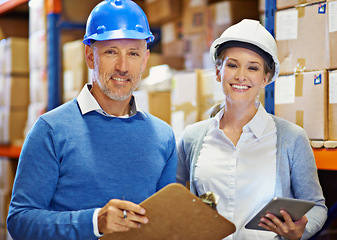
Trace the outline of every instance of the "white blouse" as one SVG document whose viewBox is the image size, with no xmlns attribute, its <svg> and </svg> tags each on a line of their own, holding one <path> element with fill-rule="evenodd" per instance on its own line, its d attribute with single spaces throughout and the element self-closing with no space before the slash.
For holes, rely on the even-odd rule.
<svg viewBox="0 0 337 240">
<path fill-rule="evenodd" d="M 243 127 L 243 131 L 236 147 L 219 127 L 220 120 L 224 113 L 224 110 L 220 111 L 214 118 L 214 124 L 205 137 L 195 170 L 195 183 L 199 195 L 211 190 L 220 197 L 217 208 L 218 212 L 236 225 L 236 232 L 225 239 L 238 239 L 242 240 L 247 239 L 251 240 L 258 239 L 273 239 L 276 234 L 272 232 L 268 231 L 248 230 L 243 227 L 262 207 L 274 197 L 276 180 L 276 129 L 275 124 L 272 118 L 260 104 L 257 112 L 253 119 Z"/>
</svg>

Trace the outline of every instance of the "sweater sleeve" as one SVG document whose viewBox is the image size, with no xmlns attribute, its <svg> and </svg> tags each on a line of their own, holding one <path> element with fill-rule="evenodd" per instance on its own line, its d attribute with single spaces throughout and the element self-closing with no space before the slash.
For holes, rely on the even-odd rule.
<svg viewBox="0 0 337 240">
<path fill-rule="evenodd" d="M 187 152 L 185 151 L 189 151 L 186 149 L 185 140 L 186 130 L 189 128 L 187 127 L 183 133 L 181 135 L 178 141 L 177 142 L 178 162 L 177 170 L 177 174 L 176 179 L 177 177 L 177 182 L 185 186 L 187 185 L 185 184 L 189 181 L 190 175 L 190 161 L 187 156 Z"/>
<path fill-rule="evenodd" d="M 177 170 L 177 153 L 176 144 L 173 132 L 170 128 L 170 133 L 169 137 L 168 146 L 166 150 L 166 163 L 159 180 L 157 186 L 157 191 L 158 191 L 162 188 L 171 183 L 175 183 L 175 174 Z"/>
<path fill-rule="evenodd" d="M 320 230 L 326 220 L 327 214 L 327 208 L 325 205 L 325 201 L 321 187 L 319 182 L 315 160 L 311 146 L 309 141 L 304 131 L 300 129 L 301 131 L 297 135 L 293 150 L 293 159 L 291 167 L 291 182 L 294 193 L 295 198 L 310 200 L 316 202 L 316 206 L 313 207 L 306 215 L 308 219 L 308 222 L 304 233 L 302 239 L 307 239 L 313 235 Z"/>
<path fill-rule="evenodd" d="M 96 239 L 93 230 L 92 217 L 95 209 L 88 209 L 76 211 L 56 211 L 50 208 L 50 207 L 57 184 L 59 176 L 59 168 L 60 162 L 54 150 L 53 143 L 53 130 L 45 121 L 40 118 L 27 136 L 26 140 L 22 148 L 13 189 L 12 197 L 7 220 L 7 227 L 13 239 L 23 239 L 27 240 L 32 239 L 36 240 L 43 239 Z M 79 201 L 75 198 L 74 201 Z"/>
</svg>

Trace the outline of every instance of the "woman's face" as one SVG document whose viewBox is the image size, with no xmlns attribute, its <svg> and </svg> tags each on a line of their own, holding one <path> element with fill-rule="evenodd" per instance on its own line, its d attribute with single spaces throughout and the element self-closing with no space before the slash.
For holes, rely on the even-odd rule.
<svg viewBox="0 0 337 240">
<path fill-rule="evenodd" d="M 221 65 L 216 67 L 217 81 L 221 81 L 223 90 L 226 97 L 226 99 L 232 103 L 243 103 L 254 104 L 260 89 L 265 87 L 267 85 L 270 73 L 265 74 L 265 61 L 260 55 L 253 51 L 245 48 L 235 47 L 224 49 L 223 57 L 223 61 Z"/>
</svg>

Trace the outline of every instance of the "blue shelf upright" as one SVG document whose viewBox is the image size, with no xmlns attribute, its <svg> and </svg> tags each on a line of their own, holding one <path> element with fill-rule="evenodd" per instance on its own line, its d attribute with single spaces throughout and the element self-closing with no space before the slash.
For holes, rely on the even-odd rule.
<svg viewBox="0 0 337 240">
<path fill-rule="evenodd" d="M 60 17 L 62 9 L 61 0 L 48 0 L 47 5 L 47 57 L 48 95 L 48 100 L 47 111 L 51 110 L 55 108 L 61 104 L 61 97 L 60 68 Z"/>
<path fill-rule="evenodd" d="M 48 100 L 47 111 L 51 110 L 61 105 L 62 101 L 61 75 L 62 71 L 61 56 L 61 44 L 60 37 L 63 29 L 85 29 L 86 23 L 81 23 L 61 21 L 62 7 L 62 0 L 48 0 L 47 5 L 47 44 L 48 48 L 47 52 L 48 76 Z"/>
<path fill-rule="evenodd" d="M 276 0 L 265 0 L 265 26 L 268 31 L 273 35 L 271 36 L 275 36 L 275 31 L 274 33 L 275 25 L 275 20 L 276 4 Z M 265 88 L 265 107 L 266 111 L 272 114 L 274 114 L 275 113 L 274 108 L 274 82 L 270 84 Z"/>
</svg>

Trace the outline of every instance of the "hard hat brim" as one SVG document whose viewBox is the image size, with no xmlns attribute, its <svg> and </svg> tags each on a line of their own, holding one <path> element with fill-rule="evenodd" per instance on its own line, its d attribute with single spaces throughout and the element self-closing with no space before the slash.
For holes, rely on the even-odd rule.
<svg viewBox="0 0 337 240">
<path fill-rule="evenodd" d="M 148 42 L 146 43 L 151 42 L 154 40 L 154 36 L 152 34 L 150 35 L 138 32 L 139 31 L 134 30 L 130 30 L 126 31 L 122 29 L 117 29 L 119 30 L 108 31 L 98 34 L 96 33 L 84 38 L 83 43 L 87 45 L 90 45 L 90 40 L 100 41 L 118 39 L 134 39 L 145 40 Z"/>
<path fill-rule="evenodd" d="M 220 37 L 213 42 L 210 48 L 210 55 L 213 62 L 214 64 L 216 60 L 217 51 L 218 47 L 223 44 L 230 41 L 235 41 L 247 43 L 254 45 L 258 47 L 265 52 L 271 55 L 275 65 L 275 72 L 273 77 L 268 83 L 268 84 L 272 82 L 278 77 L 280 68 L 280 64 L 278 59 L 270 52 L 270 49 L 268 49 L 263 45 L 259 43 L 252 40 L 243 40 L 239 38 L 227 37 Z"/>
</svg>

